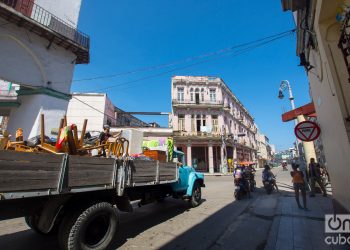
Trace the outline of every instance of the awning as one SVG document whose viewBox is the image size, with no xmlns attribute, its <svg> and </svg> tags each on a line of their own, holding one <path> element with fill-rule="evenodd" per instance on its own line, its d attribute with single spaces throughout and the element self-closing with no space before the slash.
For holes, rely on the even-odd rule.
<svg viewBox="0 0 350 250">
<path fill-rule="evenodd" d="M 310 103 L 295 109 L 282 114 L 282 120 L 283 122 L 287 122 L 296 119 L 298 115 L 303 115 L 311 117 L 316 117 L 316 113 L 315 108 L 313 102 Z"/>
<path fill-rule="evenodd" d="M 247 166 L 251 165 L 256 164 L 256 162 L 246 161 L 244 162 L 238 162 L 237 165 L 242 165 Z"/>
</svg>

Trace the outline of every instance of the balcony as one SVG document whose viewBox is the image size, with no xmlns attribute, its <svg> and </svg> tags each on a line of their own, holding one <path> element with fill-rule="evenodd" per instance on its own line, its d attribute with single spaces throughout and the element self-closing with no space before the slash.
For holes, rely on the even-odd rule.
<svg viewBox="0 0 350 250">
<path fill-rule="evenodd" d="M 173 99 L 172 102 L 173 107 L 177 107 L 192 108 L 223 108 L 223 102 L 221 101 L 198 101 L 184 100 Z"/>
<path fill-rule="evenodd" d="M 89 63 L 89 52 L 90 40 L 89 36 L 81 32 L 69 24 L 38 5 L 32 0 L 0 0 L 0 17 L 6 20 L 7 22 L 15 24 L 32 32 L 48 40 L 47 48 L 49 49 L 52 43 L 71 51 L 77 55 L 76 64 Z"/>
<path fill-rule="evenodd" d="M 205 140 L 212 139 L 221 139 L 221 137 L 220 133 L 216 132 L 212 132 L 212 133 L 196 131 L 191 132 L 183 131 L 174 131 L 173 134 L 174 138 L 179 139 L 200 139 L 198 140 L 205 139 Z"/>
</svg>

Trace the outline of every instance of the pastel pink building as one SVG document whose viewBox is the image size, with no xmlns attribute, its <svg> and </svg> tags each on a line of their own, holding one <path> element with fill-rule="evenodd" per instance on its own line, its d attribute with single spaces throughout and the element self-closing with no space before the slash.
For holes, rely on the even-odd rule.
<svg viewBox="0 0 350 250">
<path fill-rule="evenodd" d="M 257 150 L 256 134 L 257 130 L 253 118 L 248 111 L 226 85 L 222 79 L 217 77 L 198 76 L 174 76 L 172 79 L 172 86 L 171 90 L 172 100 L 172 117 L 170 124 L 174 131 L 174 146 L 185 153 L 188 165 L 197 166 L 198 171 L 214 173 L 215 172 L 225 172 L 236 163 L 246 161 L 255 161 Z"/>
</svg>

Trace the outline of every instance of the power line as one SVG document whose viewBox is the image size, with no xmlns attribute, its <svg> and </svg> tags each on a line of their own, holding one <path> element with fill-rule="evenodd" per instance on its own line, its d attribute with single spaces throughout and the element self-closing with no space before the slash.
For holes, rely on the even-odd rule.
<svg viewBox="0 0 350 250">
<path fill-rule="evenodd" d="M 104 79 L 113 78 L 126 75 L 133 74 L 140 72 L 149 71 L 165 68 L 177 65 L 183 63 L 185 63 L 206 58 L 208 57 L 212 57 L 220 54 L 228 52 L 238 48 L 254 44 L 254 43 L 261 42 L 268 39 L 288 34 L 288 35 L 295 32 L 295 29 L 294 29 L 276 34 L 255 40 L 248 42 L 232 46 L 212 52 L 195 56 L 190 57 L 180 60 L 153 66 L 147 67 L 143 67 L 138 69 L 106 75 L 96 76 L 95 77 L 76 79 L 71 82 L 77 82 L 90 81 L 100 79 Z M 57 83 L 64 83 L 62 82 L 54 82 Z"/>
<path fill-rule="evenodd" d="M 219 55 L 218 54 L 219 58 L 211 58 L 187 65 L 185 66 L 179 67 L 172 69 L 159 73 L 132 80 L 121 83 L 116 84 L 105 87 L 92 90 L 86 92 L 98 92 L 103 90 L 107 90 L 113 88 L 141 81 L 161 76 L 176 71 L 188 68 L 211 61 L 230 55 L 237 56 L 244 53 L 264 45 L 280 39 L 288 36 L 294 33 L 295 29 L 288 32 L 290 33 L 283 33 L 283 35 L 280 35 L 269 40 L 265 41 L 267 39 L 262 39 L 263 42 L 262 42 L 255 44 L 251 43 L 251 45 L 249 46 L 236 51 L 229 51 L 225 53 Z M 134 86 L 132 86 L 128 87 L 129 88 Z M 127 89 L 128 88 L 123 88 L 123 89 Z"/>
<path fill-rule="evenodd" d="M 87 103 L 74 96 L 71 97 L 77 100 L 83 104 L 100 113 L 107 116 L 108 117 L 114 119 L 112 120 L 116 120 L 116 118 L 111 116 L 104 112 L 99 110 Z"/>
</svg>

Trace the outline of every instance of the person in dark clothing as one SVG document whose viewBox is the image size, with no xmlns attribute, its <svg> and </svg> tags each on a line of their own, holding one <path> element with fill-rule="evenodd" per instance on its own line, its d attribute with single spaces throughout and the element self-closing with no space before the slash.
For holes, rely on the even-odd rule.
<svg viewBox="0 0 350 250">
<path fill-rule="evenodd" d="M 104 131 L 100 133 L 99 138 L 99 144 L 101 145 L 106 143 L 109 137 L 111 137 L 110 130 L 110 126 L 108 125 L 104 125 L 103 127 Z M 102 151 L 102 156 L 106 156 L 105 148 L 103 146 Z"/>
<path fill-rule="evenodd" d="M 323 181 L 321 177 L 321 172 L 320 165 L 317 163 L 316 163 L 314 158 L 310 158 L 309 171 L 308 176 L 310 180 L 310 184 L 311 188 L 310 197 L 315 197 L 315 186 L 316 182 L 317 182 L 321 189 L 324 197 L 327 197 L 327 192 L 324 186 Z"/>
<path fill-rule="evenodd" d="M 299 165 L 295 164 L 292 164 L 292 169 L 294 170 L 290 172 L 290 173 L 292 177 L 293 187 L 295 192 L 295 196 L 297 204 L 300 209 L 306 209 L 307 211 L 306 202 L 306 190 L 305 185 L 304 176 L 303 172 L 298 169 Z M 299 191 L 301 192 L 303 200 L 303 208 L 300 204 L 299 197 Z"/>
<path fill-rule="evenodd" d="M 278 185 L 277 187 L 276 181 L 276 177 L 272 172 L 270 166 L 266 164 L 264 167 L 264 169 L 262 173 L 262 181 L 268 180 L 269 177 L 272 177 L 272 183 L 275 188 L 276 188 L 277 192 L 279 192 Z"/>
</svg>

